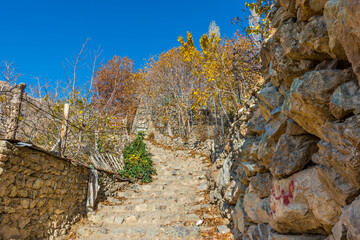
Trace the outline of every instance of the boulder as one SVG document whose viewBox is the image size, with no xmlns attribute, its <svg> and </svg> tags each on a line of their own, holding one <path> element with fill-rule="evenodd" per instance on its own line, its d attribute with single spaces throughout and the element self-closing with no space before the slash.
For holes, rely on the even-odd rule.
<svg viewBox="0 0 360 240">
<path fill-rule="evenodd" d="M 333 200 L 325 190 L 319 179 L 316 169 L 312 167 L 297 173 L 286 179 L 276 180 L 273 182 L 273 186 L 270 198 L 270 224 L 277 232 L 285 234 L 289 233 L 296 234 L 303 234 L 307 233 L 320 234 L 330 233 L 332 228 L 338 220 L 340 213 L 340 205 Z"/>
<path fill-rule="evenodd" d="M 270 215 L 269 217 L 270 212 L 269 205 L 269 199 L 267 198 L 262 199 L 258 197 L 256 193 L 249 188 L 248 188 L 243 199 L 243 206 L 245 211 L 252 222 L 257 223 L 268 223 L 269 221 Z"/>
<path fill-rule="evenodd" d="M 234 223 L 234 228 L 239 231 L 239 232 L 244 233 L 246 232 L 250 225 L 251 221 L 244 209 L 243 204 L 243 199 L 241 198 L 240 197 L 236 204 L 234 210 L 232 214 L 232 218 Z"/>
<path fill-rule="evenodd" d="M 271 55 L 273 56 L 272 61 L 272 68 L 274 72 L 273 78 L 277 80 L 276 81 L 276 85 L 280 85 L 284 81 L 290 87 L 294 79 L 301 76 L 307 72 L 314 69 L 319 62 L 314 60 L 305 59 L 301 60 L 296 60 L 289 57 L 285 56 L 285 52 L 280 42 L 273 44 L 271 50 Z"/>
<path fill-rule="evenodd" d="M 286 9 L 280 8 L 275 12 L 272 22 L 272 26 L 273 28 L 277 28 L 280 24 L 292 18 L 292 14 L 285 10 Z"/>
<path fill-rule="evenodd" d="M 287 122 L 286 134 L 290 136 L 295 136 L 307 134 L 307 132 L 299 125 L 292 119 L 289 119 Z"/>
<path fill-rule="evenodd" d="M 265 167 L 265 168 L 269 169 L 271 160 L 273 156 L 276 149 L 276 146 L 277 142 L 273 140 L 265 133 L 261 136 L 261 138 L 258 148 L 258 155 L 259 163 L 260 165 Z"/>
<path fill-rule="evenodd" d="M 232 154 L 231 152 L 225 160 L 223 166 L 221 170 L 218 184 L 219 192 L 223 195 L 227 187 L 230 183 L 231 178 L 231 174 L 230 171 L 233 164 L 232 158 Z"/>
<path fill-rule="evenodd" d="M 249 134 L 256 135 L 260 135 L 265 132 L 265 120 L 262 115 L 261 112 L 262 111 L 258 108 L 254 113 L 251 119 L 246 124 Z"/>
<path fill-rule="evenodd" d="M 241 197 L 244 197 L 246 190 L 248 187 L 249 186 L 239 181 L 232 180 L 228 186 L 224 194 L 224 199 L 227 203 L 232 204 L 236 204 L 237 200 Z"/>
<path fill-rule="evenodd" d="M 359 114 L 360 112 L 360 88 L 358 82 L 354 80 L 343 84 L 338 87 L 335 91 L 331 97 L 330 108 L 332 115 L 338 119 L 342 119 L 348 117 L 353 114 Z"/>
<path fill-rule="evenodd" d="M 295 136 L 284 134 L 280 139 L 277 145 L 274 155 L 271 160 L 270 169 L 273 176 L 278 179 L 286 177 L 290 175 L 303 169 L 307 163 L 311 161 L 311 157 L 318 149 L 316 143 L 319 142 L 317 138 L 310 135 L 303 135 Z"/>
<path fill-rule="evenodd" d="M 266 123 L 265 128 L 266 134 L 272 139 L 276 141 L 285 133 L 286 127 L 287 122 L 288 118 L 287 116 L 281 113 L 281 108 L 279 107 L 270 112 L 271 116 Z"/>
<path fill-rule="evenodd" d="M 321 138 L 322 136 L 320 129 L 326 122 L 335 120 L 330 111 L 329 103 L 331 95 L 336 88 L 342 84 L 348 81 L 350 76 L 342 71 L 333 69 L 334 70 L 326 70 L 312 71 L 299 78 L 296 78 L 291 86 L 290 90 L 287 94 L 282 109 L 283 113 L 294 120 L 304 129 L 308 132 Z"/>
<path fill-rule="evenodd" d="M 355 200 L 349 205 L 343 208 L 342 211 L 339 222 L 337 223 L 333 229 L 333 236 L 335 240 L 351 239 L 352 240 L 360 240 L 360 223 L 359 218 L 360 220 L 360 197 L 359 197 Z"/>
<path fill-rule="evenodd" d="M 323 240 L 327 237 L 323 235 L 313 235 L 309 234 L 297 235 L 283 235 L 275 232 L 271 232 L 269 237 L 266 239 L 271 240 Z"/>
<path fill-rule="evenodd" d="M 317 168 L 320 181 L 324 187 L 324 188 L 333 199 L 341 206 L 345 206 L 351 203 L 355 198 L 359 194 L 360 190 L 358 186 L 355 186 L 348 182 L 341 176 L 332 169 L 321 165 L 320 164 Z"/>
<path fill-rule="evenodd" d="M 325 5 L 328 0 L 296 0 L 297 16 L 298 21 L 306 21 L 313 16 L 317 15 L 321 15 L 323 11 Z"/>
<path fill-rule="evenodd" d="M 300 42 L 301 31 L 305 30 L 305 25 L 309 25 L 304 22 L 296 22 L 293 18 L 282 24 L 278 29 L 280 36 L 280 42 L 284 51 L 285 56 L 295 60 L 305 60 L 303 59 L 312 60 L 316 60 L 320 61 L 331 58 L 328 54 L 315 51 L 304 44 Z"/>
<path fill-rule="evenodd" d="M 270 112 L 275 108 L 281 105 L 284 99 L 282 95 L 278 92 L 276 87 L 272 86 L 268 86 L 264 88 L 258 93 L 259 103 L 259 108 L 265 120 L 268 120 L 270 116 Z"/>
<path fill-rule="evenodd" d="M 332 54 L 329 45 L 329 39 L 328 34 L 323 16 L 317 16 L 312 18 L 310 22 L 304 26 L 299 35 L 299 43 L 304 46 L 308 47 L 314 51 L 326 54 L 327 54 L 329 59 L 331 55 Z"/>
<path fill-rule="evenodd" d="M 340 55 L 340 57 L 344 58 L 344 52 L 346 53 L 346 57 L 352 65 L 355 73 L 360 81 L 360 54 L 359 56 L 360 48 L 360 5 L 358 0 L 329 0 L 325 6 L 324 13 L 324 17 L 327 27 L 329 34 L 329 40 L 330 47 L 336 55 Z"/>
<path fill-rule="evenodd" d="M 250 178 L 250 188 L 255 192 L 258 197 L 263 198 L 270 196 L 272 185 L 273 176 L 268 172 L 265 173 L 258 173 L 257 175 Z"/>
<path fill-rule="evenodd" d="M 359 150 L 360 128 L 360 115 L 355 115 L 345 120 L 343 123 L 339 122 L 328 122 L 321 128 L 322 140 L 318 143 L 319 151 L 314 157 L 314 161 L 330 169 L 333 169 L 349 183 L 356 187 L 360 187 L 360 165 Z"/>
<path fill-rule="evenodd" d="M 297 13 L 296 4 L 296 0 L 281 0 L 279 1 L 282 8 L 290 13 L 292 17 L 296 17 Z"/>
<path fill-rule="evenodd" d="M 263 224 L 251 225 L 249 228 L 246 234 L 249 239 L 252 240 L 268 240 L 269 236 L 271 232 L 271 227 L 267 224 L 265 224 L 261 223 Z"/>
</svg>

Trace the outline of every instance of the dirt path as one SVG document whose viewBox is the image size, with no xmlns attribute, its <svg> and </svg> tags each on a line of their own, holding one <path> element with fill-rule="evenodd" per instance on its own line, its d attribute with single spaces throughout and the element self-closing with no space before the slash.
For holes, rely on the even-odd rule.
<svg viewBox="0 0 360 240">
<path fill-rule="evenodd" d="M 124 191 L 118 192 L 118 196 L 99 204 L 98 211 L 93 215 L 73 227 L 71 236 L 75 239 L 147 239 L 151 240 L 156 239 L 231 239 L 230 234 L 219 234 L 217 225 L 222 225 L 222 220 L 213 208 L 208 202 L 206 173 L 208 163 L 198 155 L 193 156 L 188 151 L 173 151 L 160 148 L 150 144 L 149 146 L 153 155 L 153 160 L 158 173 L 153 182 L 145 185 L 132 185 Z M 222 226 L 222 227 L 226 231 L 226 227 Z"/>
</svg>

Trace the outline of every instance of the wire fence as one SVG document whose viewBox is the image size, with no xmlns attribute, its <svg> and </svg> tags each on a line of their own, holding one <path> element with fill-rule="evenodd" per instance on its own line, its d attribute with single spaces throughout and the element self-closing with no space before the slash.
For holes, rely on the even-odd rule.
<svg viewBox="0 0 360 240">
<path fill-rule="evenodd" d="M 47 151 L 58 154 L 60 156 L 75 159 L 89 163 L 94 166 L 110 172 L 116 172 L 122 169 L 123 164 L 122 157 L 122 150 L 129 140 L 129 136 L 127 132 L 126 125 L 117 119 L 110 116 L 88 104 L 75 99 L 70 100 L 69 103 L 48 98 L 34 98 L 23 92 L 26 84 L 21 84 L 14 86 L 3 86 L 0 90 L 0 138 L 7 139 L 14 139 L 33 144 L 42 148 Z M 68 113 L 65 112 L 68 105 Z"/>
</svg>

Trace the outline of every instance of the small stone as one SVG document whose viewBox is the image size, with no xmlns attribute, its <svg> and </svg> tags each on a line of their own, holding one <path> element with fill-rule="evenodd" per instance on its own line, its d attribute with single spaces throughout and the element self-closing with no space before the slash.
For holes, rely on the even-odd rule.
<svg viewBox="0 0 360 240">
<path fill-rule="evenodd" d="M 222 234 L 225 233 L 229 233 L 230 231 L 230 229 L 225 225 L 219 225 L 221 226 L 217 226 L 217 228 L 218 232 Z"/>
<path fill-rule="evenodd" d="M 203 221 L 204 220 L 199 220 L 196 222 L 196 226 L 198 226 L 202 225 Z"/>
</svg>

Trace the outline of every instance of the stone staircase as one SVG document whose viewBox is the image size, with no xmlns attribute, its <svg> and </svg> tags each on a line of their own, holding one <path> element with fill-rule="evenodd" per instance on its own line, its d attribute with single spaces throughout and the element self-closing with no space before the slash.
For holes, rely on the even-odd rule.
<svg viewBox="0 0 360 240">
<path fill-rule="evenodd" d="M 205 232 L 208 237 L 212 231 L 214 235 L 207 239 L 216 239 L 220 236 L 222 237 L 218 239 L 231 239 L 231 233 L 226 233 L 229 229 L 225 226 L 220 226 L 224 234 L 219 233 L 216 226 L 210 223 L 216 220 L 217 224 L 222 222 L 221 217 L 215 213 L 210 213 L 211 206 L 208 202 L 207 191 L 207 181 L 205 175 L 208 167 L 204 157 L 192 156 L 187 151 L 172 151 L 150 145 L 154 163 L 158 174 L 150 184 L 140 185 L 139 184 L 131 185 L 123 191 L 117 193 L 117 197 L 112 197 L 99 204 L 96 214 L 91 215 L 86 219 L 74 226 L 68 238 L 75 239 L 152 239 L 202 239 Z"/>
</svg>

